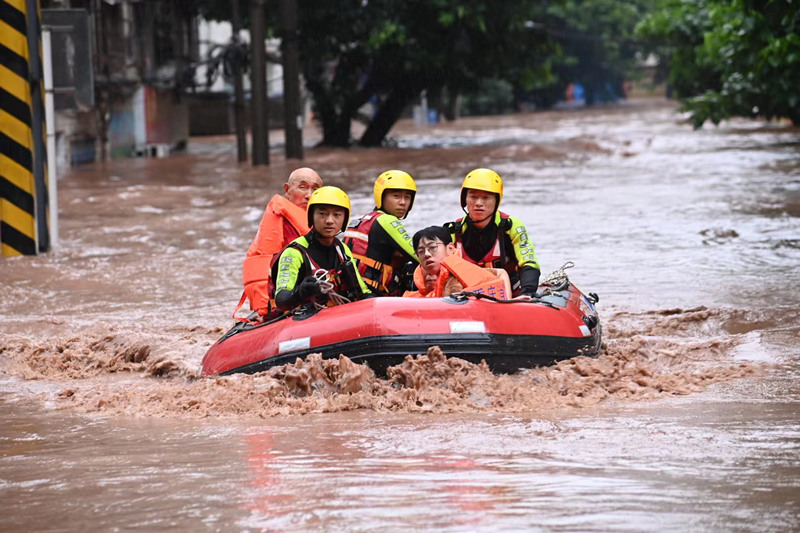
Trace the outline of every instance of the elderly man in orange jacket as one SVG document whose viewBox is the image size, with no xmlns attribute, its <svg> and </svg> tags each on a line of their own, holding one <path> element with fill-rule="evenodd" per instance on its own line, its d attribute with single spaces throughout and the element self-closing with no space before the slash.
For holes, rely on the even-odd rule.
<svg viewBox="0 0 800 533">
<path fill-rule="evenodd" d="M 441 226 L 432 226 L 417 232 L 413 237 L 413 246 L 421 262 L 414 272 L 414 282 L 419 290 L 405 292 L 403 297 L 443 297 L 457 292 L 466 291 L 486 294 L 502 300 L 511 298 L 510 285 L 507 275 L 501 270 L 482 268 L 461 258 L 451 240 L 449 232 Z"/>
<path fill-rule="evenodd" d="M 271 312 L 270 300 L 271 264 L 274 256 L 279 253 L 291 242 L 300 236 L 309 233 L 309 229 L 306 209 L 312 193 L 323 185 L 322 180 L 316 171 L 303 167 L 293 171 L 284 185 L 284 195 L 274 195 L 267 206 L 259 226 L 258 232 L 250 246 L 243 264 L 243 279 L 244 291 L 236 311 L 241 307 L 245 299 L 249 300 L 251 310 L 256 311 L 260 321 Z"/>
</svg>

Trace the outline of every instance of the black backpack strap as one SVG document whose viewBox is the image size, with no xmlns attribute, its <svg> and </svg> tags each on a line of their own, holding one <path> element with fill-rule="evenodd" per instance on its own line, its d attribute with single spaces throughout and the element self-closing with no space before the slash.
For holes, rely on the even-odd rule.
<svg viewBox="0 0 800 533">
<path fill-rule="evenodd" d="M 449 234 L 453 235 L 452 239 L 454 243 L 458 241 L 462 240 L 462 224 L 457 219 L 456 221 L 448 222 L 442 225 L 447 230 Z"/>
<path fill-rule="evenodd" d="M 347 290 L 353 298 L 359 300 L 364 298 L 365 294 L 358 280 L 358 270 L 354 261 L 347 255 L 343 244 L 336 239 L 337 249 L 340 255 L 341 263 L 337 270 L 341 280 L 344 281 Z"/>
<path fill-rule="evenodd" d="M 500 242 L 500 267 L 505 269 L 505 265 L 510 261 L 506 249 L 505 238 L 508 234 L 508 232 L 513 226 L 513 224 L 510 218 L 501 219 L 498 225 L 498 238 Z"/>
</svg>

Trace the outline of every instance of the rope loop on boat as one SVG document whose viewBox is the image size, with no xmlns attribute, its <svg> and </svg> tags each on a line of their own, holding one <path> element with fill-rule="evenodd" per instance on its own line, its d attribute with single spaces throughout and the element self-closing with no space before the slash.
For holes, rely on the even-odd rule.
<svg viewBox="0 0 800 533">
<path fill-rule="evenodd" d="M 568 276 L 565 271 L 570 268 L 574 267 L 574 262 L 570 261 L 567 261 L 559 268 L 547 275 L 540 281 L 540 285 L 557 286 L 561 285 L 569 281 Z"/>
<path fill-rule="evenodd" d="M 563 290 L 569 286 L 569 278 L 565 271 L 570 268 L 574 267 L 574 262 L 570 261 L 567 261 L 559 268 L 544 277 L 538 284 L 548 286 L 543 290 L 544 294 L 550 293 Z M 540 295 L 544 295 L 541 292 Z"/>
</svg>

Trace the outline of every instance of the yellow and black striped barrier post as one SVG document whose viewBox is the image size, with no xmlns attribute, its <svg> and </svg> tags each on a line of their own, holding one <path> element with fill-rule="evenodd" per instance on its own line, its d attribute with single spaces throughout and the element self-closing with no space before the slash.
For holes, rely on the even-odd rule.
<svg viewBox="0 0 800 533">
<path fill-rule="evenodd" d="M 38 0 L 0 0 L 0 243 L 2 247 L 2 256 L 27 255 L 49 250 L 50 244 L 47 217 L 47 176 L 45 167 L 46 157 L 42 76 L 40 12 Z"/>
</svg>

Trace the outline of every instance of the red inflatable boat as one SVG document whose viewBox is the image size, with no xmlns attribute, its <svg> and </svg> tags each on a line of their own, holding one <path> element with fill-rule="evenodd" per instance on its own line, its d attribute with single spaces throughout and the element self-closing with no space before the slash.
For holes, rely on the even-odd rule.
<svg viewBox="0 0 800 533">
<path fill-rule="evenodd" d="M 463 293 L 443 298 L 410 298 L 386 297 L 369 299 L 314 311 L 302 311 L 255 326 L 245 323 L 237 324 L 212 346 L 202 361 L 203 376 L 261 372 L 274 366 L 290 363 L 311 353 L 320 353 L 326 358 L 336 358 L 342 353 L 357 363 L 366 363 L 379 375 L 384 374 L 387 367 L 401 363 L 407 355 L 424 354 L 430 346 L 439 346 L 446 355 L 478 363 L 484 359 L 493 371 L 503 373 L 549 364 L 579 355 L 597 355 L 601 341 L 601 329 L 595 305 L 598 299 L 594 293 L 584 294 L 567 280 L 558 288 L 542 287 L 538 298 L 527 301 L 521 300 L 499 301 L 479 294 Z"/>
</svg>

